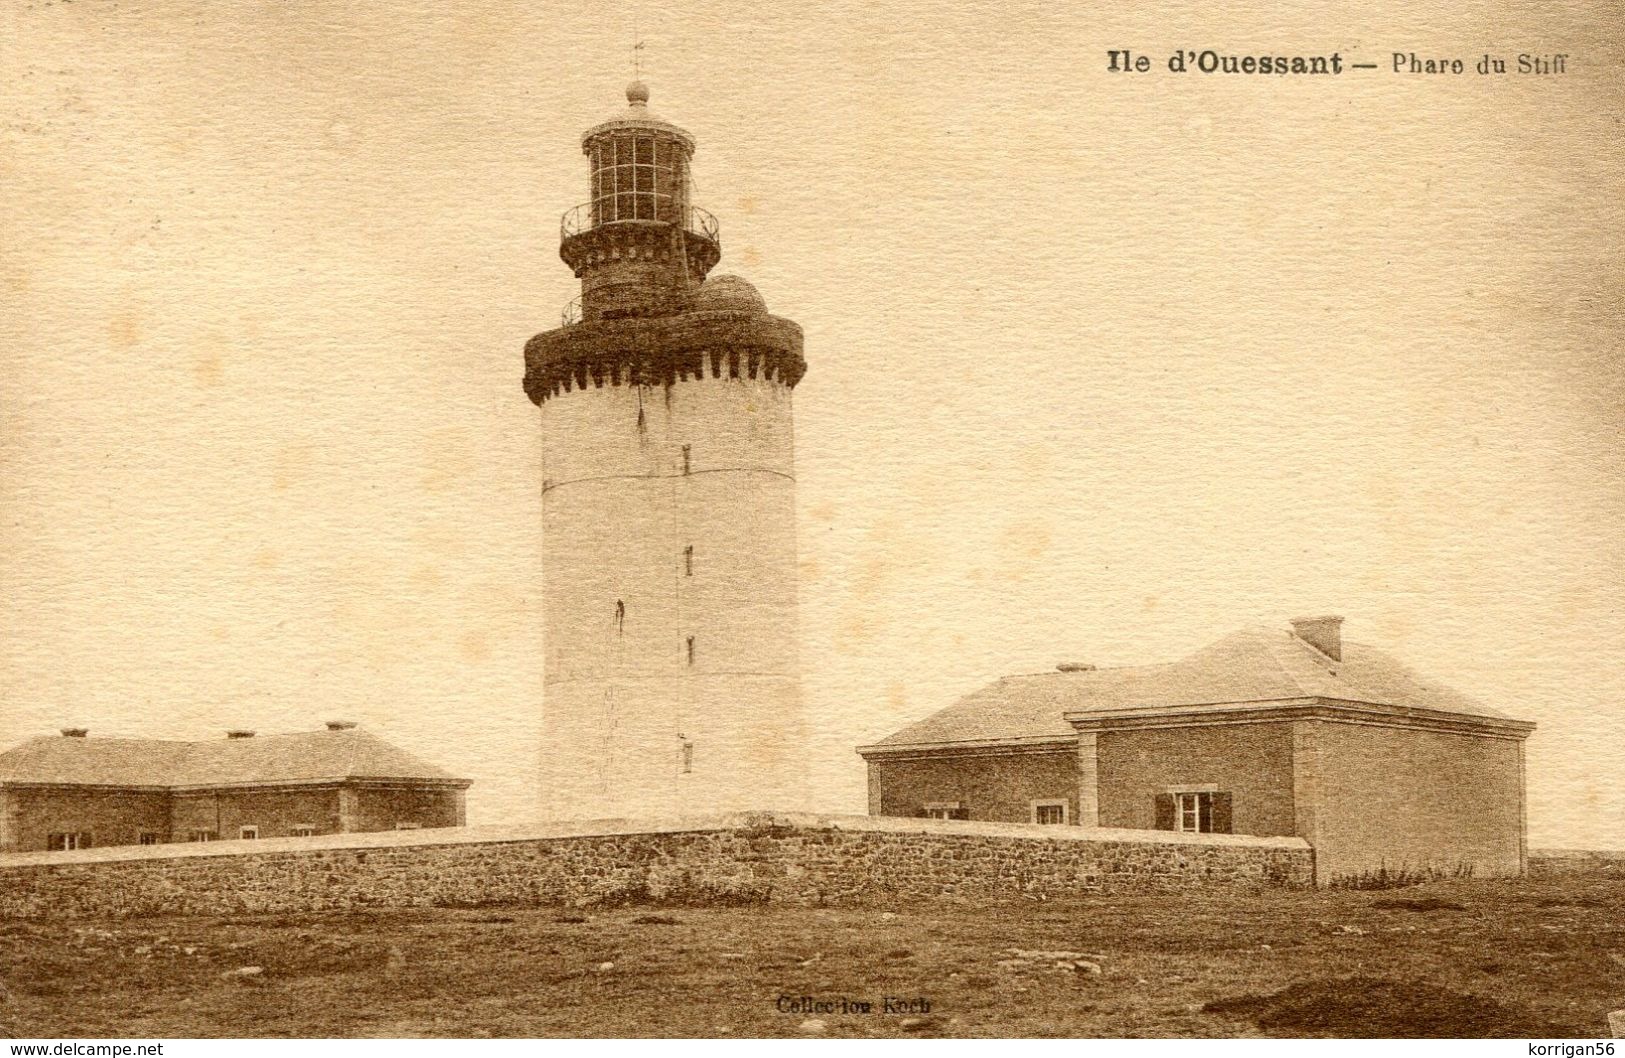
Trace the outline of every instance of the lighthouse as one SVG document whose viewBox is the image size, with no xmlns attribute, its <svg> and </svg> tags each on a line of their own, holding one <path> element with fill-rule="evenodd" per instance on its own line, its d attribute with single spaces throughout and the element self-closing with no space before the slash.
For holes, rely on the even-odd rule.
<svg viewBox="0 0 1625 1058">
<path fill-rule="evenodd" d="M 525 393 L 540 408 L 544 670 L 539 806 L 550 819 L 638 818 L 797 807 L 806 803 L 806 735 L 799 677 L 792 390 L 805 372 L 802 331 L 794 322 L 772 315 L 756 289 L 739 277 L 711 274 L 723 251 L 718 219 L 691 200 L 694 137 L 650 111 L 647 86 L 633 82 L 623 111 L 582 135 L 591 197 L 562 216 L 560 256 L 582 284 L 557 328 L 536 335 L 525 347 Z"/>
</svg>

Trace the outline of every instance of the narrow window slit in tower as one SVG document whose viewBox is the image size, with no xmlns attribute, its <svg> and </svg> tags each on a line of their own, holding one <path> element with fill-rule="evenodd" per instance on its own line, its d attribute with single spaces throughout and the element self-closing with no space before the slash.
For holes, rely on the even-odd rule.
<svg viewBox="0 0 1625 1058">
<path fill-rule="evenodd" d="M 691 468 L 691 445 L 684 444 L 681 449 L 682 459 L 682 473 L 686 475 L 690 474 Z"/>
<path fill-rule="evenodd" d="M 694 663 L 695 657 L 695 636 L 688 636 L 686 640 L 686 646 L 687 662 L 691 667 Z"/>
<path fill-rule="evenodd" d="M 624 634 L 625 606 L 624 601 L 618 599 L 615 608 L 615 620 L 616 630 L 618 634 Z"/>
<path fill-rule="evenodd" d="M 694 549 L 693 545 L 687 545 L 684 551 L 685 576 L 693 577 L 693 559 Z"/>
<path fill-rule="evenodd" d="M 692 773 L 693 755 L 694 747 L 692 742 L 685 740 L 682 745 L 682 770 L 684 774 Z"/>
</svg>

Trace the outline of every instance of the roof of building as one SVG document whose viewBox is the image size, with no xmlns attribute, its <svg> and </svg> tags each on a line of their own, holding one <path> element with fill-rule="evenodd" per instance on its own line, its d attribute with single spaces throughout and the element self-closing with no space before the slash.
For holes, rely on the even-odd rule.
<svg viewBox="0 0 1625 1058">
<path fill-rule="evenodd" d="M 1363 703 L 1505 721 L 1511 719 L 1458 691 L 1422 676 L 1380 649 L 1343 640 L 1340 659 L 1333 659 L 1289 631 L 1250 627 L 1233 633 L 1177 661 L 1163 664 L 1099 669 L 1067 666 L 1068 670 L 1004 677 L 882 740 L 877 747 L 988 741 L 1063 739 L 1077 734 L 1066 714 L 1132 709 L 1213 709 L 1245 703 L 1314 699 Z"/>
<path fill-rule="evenodd" d="M 0 782 L 158 787 L 210 787 L 354 780 L 408 780 L 467 783 L 363 730 L 345 727 L 320 731 L 191 742 L 117 738 L 45 736 L 32 739 L 0 754 Z"/>
</svg>

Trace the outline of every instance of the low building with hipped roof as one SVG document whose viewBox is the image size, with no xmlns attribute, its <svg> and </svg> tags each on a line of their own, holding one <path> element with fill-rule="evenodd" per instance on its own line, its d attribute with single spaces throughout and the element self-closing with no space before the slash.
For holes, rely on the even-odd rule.
<svg viewBox="0 0 1625 1058">
<path fill-rule="evenodd" d="M 319 731 L 258 736 L 252 731 L 236 730 L 213 742 L 94 737 L 81 727 L 29 740 L 0 754 L 0 852 L 66 850 L 101 846 L 305 836 L 346 832 L 461 826 L 465 821 L 465 792 L 472 781 L 456 777 L 345 721 L 332 721 Z"/>
<path fill-rule="evenodd" d="M 1414 671 L 1382 650 L 1341 639 L 1342 617 L 1293 620 L 1291 630 L 1248 627 L 1172 663 L 1116 668 L 1064 663 L 1056 671 L 1003 678 L 873 745 L 857 748 L 868 764 L 870 814 L 1120 828 L 1303 837 L 1314 848 L 1317 883 L 1351 882 L 1371 873 L 1517 875 L 1527 864 L 1523 743 L 1536 725 L 1507 716 Z"/>
</svg>

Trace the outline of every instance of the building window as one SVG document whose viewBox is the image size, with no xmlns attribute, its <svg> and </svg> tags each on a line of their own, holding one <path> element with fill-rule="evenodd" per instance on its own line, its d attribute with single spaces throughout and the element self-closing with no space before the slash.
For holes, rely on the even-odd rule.
<svg viewBox="0 0 1625 1058">
<path fill-rule="evenodd" d="M 921 816 L 927 818 L 950 820 L 968 820 L 968 810 L 959 802 L 927 802 L 921 809 Z"/>
<path fill-rule="evenodd" d="M 157 832 L 149 831 L 140 831 L 138 837 L 138 843 L 141 845 L 155 845 L 160 843 L 160 836 Z"/>
<path fill-rule="evenodd" d="M 694 749 L 693 743 L 685 740 L 682 745 L 681 751 L 682 773 L 687 774 L 692 773 Z"/>
<path fill-rule="evenodd" d="M 693 577 L 693 561 L 694 549 L 693 545 L 687 545 L 684 550 L 684 560 L 685 576 Z"/>
<path fill-rule="evenodd" d="M 1033 823 L 1047 825 L 1065 825 L 1068 821 L 1069 806 L 1067 800 L 1041 800 L 1031 802 L 1031 819 Z"/>
<path fill-rule="evenodd" d="M 618 633 L 624 633 L 624 623 L 626 611 L 624 601 L 618 599 L 615 606 L 615 625 Z"/>
<path fill-rule="evenodd" d="M 682 469 L 682 474 L 687 475 L 691 473 L 691 445 L 686 444 L 681 447 Z"/>
<path fill-rule="evenodd" d="M 189 831 L 188 840 L 191 842 L 207 842 L 216 840 L 218 836 L 216 831 L 204 829 L 196 829 Z"/>
<path fill-rule="evenodd" d="M 1187 792 L 1176 795 L 1176 830 L 1184 832 L 1211 832 L 1212 804 L 1211 794 L 1199 792 Z"/>
<path fill-rule="evenodd" d="M 254 840 L 259 838 L 259 828 L 256 826 L 241 826 L 239 833 L 239 838 L 245 840 Z"/>
<path fill-rule="evenodd" d="M 688 636 L 686 640 L 686 652 L 687 664 L 691 666 L 695 663 L 695 636 Z"/>
<path fill-rule="evenodd" d="M 306 837 L 315 836 L 316 832 L 316 826 L 305 824 L 291 826 L 290 831 L 291 836 L 298 837 Z"/>
<path fill-rule="evenodd" d="M 48 834 L 48 851 L 69 851 L 88 848 L 92 847 L 92 834 L 88 832 L 56 832 Z"/>
<path fill-rule="evenodd" d="M 1209 789 L 1199 790 L 1173 790 L 1157 796 L 1155 805 L 1156 829 L 1190 833 L 1228 833 L 1232 832 L 1231 815 L 1231 797 L 1230 793 Z"/>
</svg>

